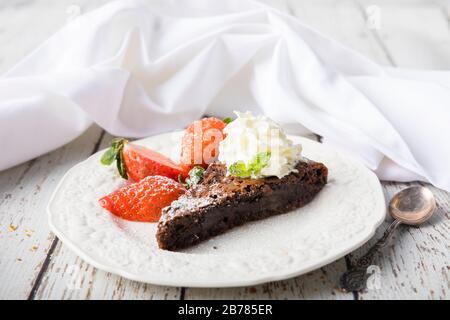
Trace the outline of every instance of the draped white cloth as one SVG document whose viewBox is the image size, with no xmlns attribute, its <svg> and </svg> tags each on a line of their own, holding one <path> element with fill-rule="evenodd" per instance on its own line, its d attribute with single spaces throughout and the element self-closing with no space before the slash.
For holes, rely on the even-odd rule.
<svg viewBox="0 0 450 320">
<path fill-rule="evenodd" d="M 204 114 L 223 117 L 232 115 L 232 110 L 251 111 L 264 114 L 297 133 L 314 132 L 324 137 L 324 142 L 346 151 L 361 160 L 382 179 L 404 181 L 419 179 L 428 181 L 443 189 L 450 190 L 450 72 L 406 70 L 382 67 L 361 55 L 318 33 L 293 17 L 256 2 L 243 0 L 217 1 L 182 0 L 178 1 L 125 1 L 113 2 L 73 20 L 7 73 L 0 80 L 0 147 L 3 152 L 0 162 L 0 171 L 54 149 L 76 138 L 94 122 L 116 136 L 142 137 L 183 127 Z"/>
</svg>

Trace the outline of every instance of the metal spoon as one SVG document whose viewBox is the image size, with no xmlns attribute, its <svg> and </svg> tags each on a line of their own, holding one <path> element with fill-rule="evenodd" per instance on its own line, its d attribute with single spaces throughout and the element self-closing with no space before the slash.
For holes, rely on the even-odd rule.
<svg viewBox="0 0 450 320">
<path fill-rule="evenodd" d="M 436 208 L 436 202 L 433 194 L 428 188 L 420 186 L 413 186 L 405 189 L 396 194 L 391 200 L 389 204 L 389 211 L 392 217 L 395 219 L 387 229 L 382 237 L 371 247 L 367 253 L 363 256 L 346 272 L 342 276 L 340 280 L 341 289 L 348 292 L 353 291 L 361 291 L 365 289 L 367 279 L 372 275 L 367 273 L 367 269 L 371 265 L 375 255 L 384 247 L 388 244 L 397 227 L 401 224 L 414 225 L 418 225 L 428 220 L 433 214 Z"/>
</svg>

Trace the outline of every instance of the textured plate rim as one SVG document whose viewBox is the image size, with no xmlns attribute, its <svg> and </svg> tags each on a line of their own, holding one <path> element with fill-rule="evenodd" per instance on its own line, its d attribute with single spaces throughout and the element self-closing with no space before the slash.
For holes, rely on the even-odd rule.
<svg viewBox="0 0 450 320">
<path fill-rule="evenodd" d="M 46 208 L 49 227 L 54 234 L 77 255 L 87 263 L 98 269 L 115 274 L 131 280 L 156 285 L 178 287 L 205 288 L 215 288 L 238 287 L 250 286 L 297 277 L 322 267 L 336 261 L 360 247 L 373 237 L 377 229 L 383 222 L 386 216 L 386 203 L 382 187 L 379 180 L 374 173 L 357 160 L 341 151 L 337 151 L 333 148 L 319 143 L 313 140 L 299 136 L 303 139 L 307 139 L 311 142 L 320 146 L 339 153 L 352 161 L 353 165 L 363 168 L 371 178 L 376 180 L 377 190 L 379 199 L 378 203 L 383 204 L 380 208 L 379 219 L 372 227 L 366 236 L 357 241 L 352 245 L 345 249 L 340 250 L 338 253 L 332 254 L 327 258 L 320 261 L 306 268 L 294 271 L 287 271 L 270 276 L 255 277 L 249 280 L 243 279 L 234 281 L 196 280 L 191 280 L 187 279 L 182 281 L 167 278 L 161 279 L 157 277 L 151 278 L 147 276 L 143 277 L 128 272 L 120 268 L 110 266 L 99 262 L 68 237 L 53 224 L 51 206 L 61 186 L 69 175 L 78 168 L 107 149 L 100 150 L 90 156 L 72 167 L 67 171 L 58 183 L 50 198 Z M 151 138 L 149 137 L 140 140 Z"/>
</svg>

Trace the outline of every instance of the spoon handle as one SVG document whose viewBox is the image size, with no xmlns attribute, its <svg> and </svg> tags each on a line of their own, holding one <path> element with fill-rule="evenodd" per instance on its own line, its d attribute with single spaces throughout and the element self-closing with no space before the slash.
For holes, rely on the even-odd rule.
<svg viewBox="0 0 450 320">
<path fill-rule="evenodd" d="M 358 259 L 355 268 L 367 268 L 371 265 L 374 258 L 377 253 L 388 244 L 392 237 L 396 228 L 402 223 L 398 220 L 394 220 L 387 229 L 384 233 L 382 237 L 369 249 L 367 253 Z"/>
<path fill-rule="evenodd" d="M 341 288 L 346 291 L 360 291 L 364 289 L 366 285 L 366 281 L 371 274 L 367 274 L 367 270 L 372 264 L 373 259 L 378 252 L 389 243 L 396 229 L 401 223 L 399 220 L 394 220 L 384 233 L 382 237 L 370 248 L 366 254 L 359 258 L 355 264 L 346 272 L 343 275 L 340 280 Z"/>
</svg>

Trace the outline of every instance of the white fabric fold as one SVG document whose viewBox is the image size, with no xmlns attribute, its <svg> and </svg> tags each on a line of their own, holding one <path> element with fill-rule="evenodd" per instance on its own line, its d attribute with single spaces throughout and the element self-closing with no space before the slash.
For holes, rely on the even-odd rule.
<svg viewBox="0 0 450 320">
<path fill-rule="evenodd" d="M 424 180 L 450 192 L 450 71 L 420 71 L 381 67 L 363 56 L 318 33 L 293 17 L 253 1 L 232 0 L 220 2 L 191 0 L 165 1 L 128 1 L 113 2 L 75 19 L 60 30 L 0 79 L 0 145 L 5 154 L 0 159 L 0 171 L 54 149 L 74 139 L 95 122 L 115 136 L 142 137 L 181 128 L 204 114 L 221 117 L 230 116 L 233 110 L 263 113 L 291 130 L 303 133 L 310 131 L 323 136 L 324 142 L 349 153 L 359 159 L 382 179 L 399 181 Z"/>
</svg>

